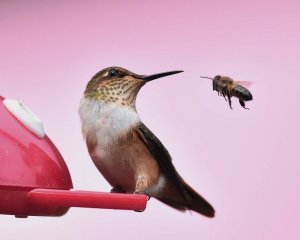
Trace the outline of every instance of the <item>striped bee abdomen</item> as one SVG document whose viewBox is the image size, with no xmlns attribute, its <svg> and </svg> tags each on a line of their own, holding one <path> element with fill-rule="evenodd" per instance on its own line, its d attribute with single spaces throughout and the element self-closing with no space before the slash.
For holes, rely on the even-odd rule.
<svg viewBox="0 0 300 240">
<path fill-rule="evenodd" d="M 252 95 L 250 91 L 244 87 L 240 85 L 236 85 L 236 86 L 232 88 L 231 93 L 231 95 L 236 97 L 244 101 L 248 101 L 253 99 Z"/>
</svg>

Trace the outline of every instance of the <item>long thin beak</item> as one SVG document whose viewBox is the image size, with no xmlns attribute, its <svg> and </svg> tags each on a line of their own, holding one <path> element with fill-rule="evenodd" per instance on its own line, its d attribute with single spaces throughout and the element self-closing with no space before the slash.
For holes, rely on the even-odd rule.
<svg viewBox="0 0 300 240">
<path fill-rule="evenodd" d="M 205 78 L 213 80 L 213 78 L 200 76 L 201 78 Z"/>
<path fill-rule="evenodd" d="M 152 80 L 167 76 L 183 72 L 184 71 L 169 71 L 171 72 L 167 72 L 155 74 L 146 76 L 142 76 L 144 77 L 142 79 L 147 82 L 152 81 Z"/>
</svg>

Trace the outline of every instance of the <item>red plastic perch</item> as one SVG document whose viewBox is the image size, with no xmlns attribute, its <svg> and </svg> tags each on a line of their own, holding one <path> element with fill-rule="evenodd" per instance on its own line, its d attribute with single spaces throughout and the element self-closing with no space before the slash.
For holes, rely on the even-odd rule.
<svg viewBox="0 0 300 240">
<path fill-rule="evenodd" d="M 27 193 L 29 202 L 33 204 L 40 205 L 67 207 L 80 207 L 91 208 L 114 209 L 127 210 L 144 211 L 146 207 L 147 200 L 147 196 L 143 195 L 135 194 L 129 194 L 109 193 L 89 191 L 69 190 L 38 189 L 35 189 Z"/>
</svg>

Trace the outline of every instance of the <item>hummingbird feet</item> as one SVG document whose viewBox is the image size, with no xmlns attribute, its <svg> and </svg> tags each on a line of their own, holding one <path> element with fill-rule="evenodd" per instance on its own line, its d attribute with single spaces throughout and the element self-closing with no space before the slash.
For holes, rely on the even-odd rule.
<svg viewBox="0 0 300 240">
<path fill-rule="evenodd" d="M 150 197 L 146 192 L 147 187 L 148 189 L 148 182 L 146 177 L 142 175 L 139 175 L 137 179 L 136 185 L 135 188 L 134 194 L 142 194 L 147 196 L 147 201 L 151 200 L 150 199 Z"/>
<path fill-rule="evenodd" d="M 147 199 L 147 201 L 149 201 L 151 197 L 147 194 L 144 192 L 136 192 L 135 190 L 134 194 L 139 194 L 146 195 Z M 135 212 L 142 212 L 145 210 L 135 210 Z"/>
<path fill-rule="evenodd" d="M 151 198 L 151 196 L 144 192 L 134 192 L 134 194 L 139 194 L 146 195 L 147 199 L 148 202 Z"/>
<path fill-rule="evenodd" d="M 112 188 L 110 192 L 113 193 L 126 193 L 126 191 L 124 191 L 120 186 L 116 186 Z"/>
</svg>

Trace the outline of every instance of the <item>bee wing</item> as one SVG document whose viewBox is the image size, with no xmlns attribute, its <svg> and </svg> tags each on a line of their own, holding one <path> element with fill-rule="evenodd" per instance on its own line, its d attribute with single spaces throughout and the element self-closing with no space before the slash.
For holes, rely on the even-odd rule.
<svg viewBox="0 0 300 240">
<path fill-rule="evenodd" d="M 246 88 L 250 87 L 253 83 L 249 81 L 236 81 L 235 83 L 242 86 Z"/>
</svg>

